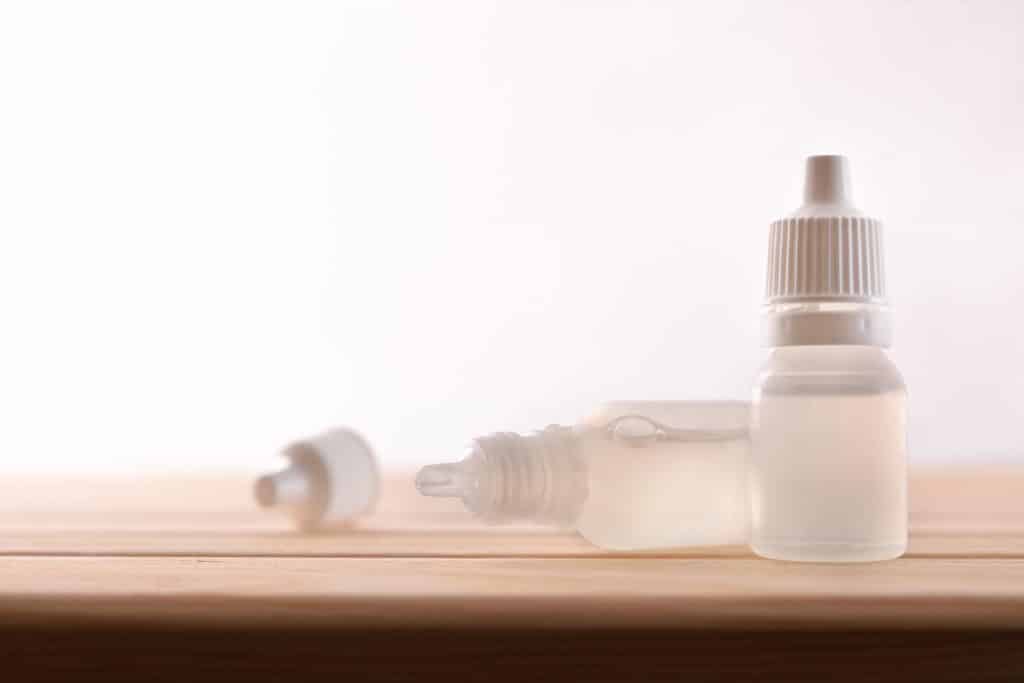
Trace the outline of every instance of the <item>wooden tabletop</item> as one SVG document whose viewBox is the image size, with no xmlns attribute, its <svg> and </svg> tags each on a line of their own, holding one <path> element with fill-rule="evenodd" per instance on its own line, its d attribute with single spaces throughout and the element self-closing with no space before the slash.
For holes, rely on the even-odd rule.
<svg viewBox="0 0 1024 683">
<path fill-rule="evenodd" d="M 422 634 L 513 631 L 522 634 L 599 632 L 734 633 L 787 630 L 810 634 L 885 631 L 1009 634 L 1024 632 L 1024 468 L 916 471 L 911 481 L 912 533 L 909 553 L 897 561 L 862 565 L 793 564 L 758 559 L 741 547 L 679 549 L 627 554 L 601 552 L 574 535 L 527 527 L 485 527 L 474 524 L 457 502 L 417 497 L 407 476 L 388 479 L 376 514 L 350 527 L 312 535 L 294 532 L 287 518 L 254 506 L 245 477 L 60 479 L 26 478 L 5 481 L 0 490 L 0 621 L 23 634 L 39 628 L 74 627 L 77 634 L 113 629 L 191 629 L 278 633 L 283 629 L 362 633 L 402 630 Z"/>
</svg>

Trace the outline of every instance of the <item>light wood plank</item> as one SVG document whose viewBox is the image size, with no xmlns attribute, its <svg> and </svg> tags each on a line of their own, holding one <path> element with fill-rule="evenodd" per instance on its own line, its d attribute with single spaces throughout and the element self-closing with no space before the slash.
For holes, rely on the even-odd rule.
<svg viewBox="0 0 1024 683">
<path fill-rule="evenodd" d="M 907 559 L 868 565 L 806 565 L 740 558 L 449 559 L 393 558 L 338 559 L 310 558 L 0 558 L 0 610 L 8 624 L 89 618 L 89 623 L 115 622 L 244 625 L 254 628 L 300 624 L 355 629 L 379 628 L 492 627 L 562 628 L 667 627 L 681 628 L 786 626 L 822 628 L 865 627 L 936 628 L 1024 628 L 1024 560 Z"/>
<path fill-rule="evenodd" d="M 860 628 L 1024 628 L 1024 469 L 917 472 L 911 480 L 913 532 L 909 557 L 890 563 L 839 566 L 786 564 L 755 559 L 743 548 L 704 548 L 625 555 L 602 553 L 578 537 L 536 528 L 487 528 L 473 523 L 458 503 L 417 497 L 407 477 L 388 478 L 378 511 L 357 525 L 313 536 L 294 532 L 285 518 L 255 508 L 249 496 L 249 480 L 241 477 L 6 481 L 0 488 L 0 611 L 7 625 L 34 623 L 232 625 L 250 628 L 321 625 L 329 628 L 506 627 L 535 628 L 627 627 L 676 628 L 739 627 Z"/>
<path fill-rule="evenodd" d="M 458 502 L 418 497 L 408 476 L 388 477 L 376 513 L 353 525 L 314 535 L 296 533 L 285 515 L 256 508 L 250 497 L 250 479 L 238 476 L 81 479 L 24 478 L 0 481 L 0 554 L 269 556 L 384 557 L 390 556 L 455 557 L 581 557 L 606 555 L 576 536 L 538 527 L 486 527 L 474 522 Z M 911 479 L 912 522 L 911 557 L 1020 557 L 1024 548 L 1024 468 L 917 471 Z M 726 557 L 749 556 L 743 548 L 695 548 L 682 551 L 661 551 L 645 555 Z"/>
<path fill-rule="evenodd" d="M 129 529 L 134 530 L 191 530 L 280 531 L 293 528 L 284 511 L 260 509 L 254 502 L 252 488 L 254 477 L 235 475 L 70 477 L 27 476 L 0 479 L 0 530 L 29 528 L 44 531 Z M 480 528 L 458 501 L 423 497 L 416 492 L 410 475 L 397 474 L 384 479 L 376 510 L 369 518 L 376 524 L 389 527 Z"/>
<path fill-rule="evenodd" d="M 237 530 L 282 531 L 291 527 L 278 511 L 261 510 L 254 505 L 251 493 L 252 478 L 235 474 L 218 476 L 110 477 L 10 477 L 0 480 L 0 533 L 5 529 L 102 530 L 116 529 L 221 530 L 227 528 Z M 1024 530 L 1024 467 L 1003 466 L 912 470 L 909 482 L 911 521 L 917 529 L 946 530 Z M 393 473 L 384 480 L 377 510 L 365 523 L 378 528 L 409 528 L 480 529 L 458 501 L 423 497 L 416 493 L 410 474 Z"/>
<path fill-rule="evenodd" d="M 539 529 L 464 529 L 446 530 L 433 527 L 421 529 L 365 526 L 319 534 L 301 534 L 285 529 L 274 531 L 236 531 L 231 529 L 192 531 L 144 531 L 119 529 L 102 531 L 74 530 L 61 532 L 26 529 L 5 529 L 0 534 L 0 556 L 60 555 L 79 556 L 262 557 L 589 557 L 752 557 L 748 548 L 737 546 L 680 548 L 624 553 L 612 553 L 596 548 L 578 536 Z M 913 531 L 907 557 L 963 558 L 1024 558 L 1024 532 L 939 532 Z"/>
</svg>

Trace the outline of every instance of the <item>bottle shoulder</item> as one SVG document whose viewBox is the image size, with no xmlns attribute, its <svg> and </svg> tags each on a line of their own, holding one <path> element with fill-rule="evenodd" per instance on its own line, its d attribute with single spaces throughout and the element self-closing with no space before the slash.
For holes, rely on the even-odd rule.
<svg viewBox="0 0 1024 683">
<path fill-rule="evenodd" d="M 749 403 L 744 401 L 726 400 L 693 401 L 685 400 L 649 400 L 645 401 L 614 401 L 606 403 L 580 421 L 576 429 L 588 431 L 594 430 L 605 431 L 616 426 L 620 427 L 619 432 L 628 432 L 633 429 L 644 430 L 652 425 L 678 428 L 711 430 L 716 429 L 733 429 L 745 427 L 749 416 Z"/>
<path fill-rule="evenodd" d="M 905 384 L 902 376 L 895 364 L 883 349 L 870 346 L 792 346 L 772 349 L 761 366 L 755 387 L 757 391 L 771 393 L 883 393 L 893 391 L 905 391 Z"/>
</svg>

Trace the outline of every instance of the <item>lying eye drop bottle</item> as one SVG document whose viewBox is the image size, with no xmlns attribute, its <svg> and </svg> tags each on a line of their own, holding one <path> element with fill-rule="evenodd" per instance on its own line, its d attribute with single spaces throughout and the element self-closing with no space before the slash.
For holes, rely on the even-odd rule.
<svg viewBox="0 0 1024 683">
<path fill-rule="evenodd" d="M 475 439 L 462 462 L 426 466 L 419 472 L 416 483 L 422 495 L 460 498 L 476 517 L 491 523 L 521 521 L 573 528 L 594 545 L 611 550 L 632 550 L 701 545 L 747 544 L 749 536 L 749 511 L 746 488 L 747 470 L 749 404 L 741 402 L 651 402 L 612 402 L 574 427 L 553 426 L 529 435 L 499 433 Z"/>
<path fill-rule="evenodd" d="M 775 559 L 826 562 L 880 561 L 901 556 L 907 545 L 906 446 L 906 390 L 900 374 L 884 350 L 891 344 L 891 320 L 886 300 L 881 223 L 857 211 L 850 199 L 848 162 L 841 156 L 817 156 L 807 159 L 803 206 L 790 216 L 772 223 L 770 232 L 766 299 L 763 316 L 763 344 L 770 349 L 754 391 L 751 430 L 752 549 L 759 555 Z"/>
<path fill-rule="evenodd" d="M 379 477 L 376 457 L 368 442 L 355 431 L 345 428 L 335 428 L 311 438 L 298 441 L 287 447 L 282 454 L 290 460 L 289 466 L 279 472 L 261 477 L 256 481 L 253 490 L 256 501 L 261 507 L 281 507 L 289 512 L 300 529 L 306 530 L 343 525 L 371 511 L 376 502 L 379 486 Z"/>
</svg>

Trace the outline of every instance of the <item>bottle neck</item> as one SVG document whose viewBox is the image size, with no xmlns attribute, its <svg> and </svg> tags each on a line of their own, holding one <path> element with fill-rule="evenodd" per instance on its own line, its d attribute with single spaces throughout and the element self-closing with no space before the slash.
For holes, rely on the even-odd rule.
<svg viewBox="0 0 1024 683">
<path fill-rule="evenodd" d="M 872 302 L 810 301 L 768 304 L 764 307 L 762 317 L 762 347 L 834 345 L 855 345 L 888 348 L 892 343 L 892 316 L 888 306 Z"/>
</svg>

